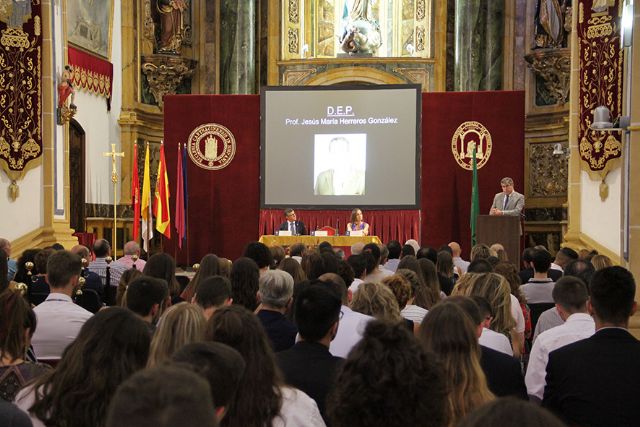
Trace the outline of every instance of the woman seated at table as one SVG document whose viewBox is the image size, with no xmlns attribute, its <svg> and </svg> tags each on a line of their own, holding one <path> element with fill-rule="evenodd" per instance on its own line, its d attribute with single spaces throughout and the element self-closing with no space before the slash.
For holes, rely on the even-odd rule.
<svg viewBox="0 0 640 427">
<path fill-rule="evenodd" d="M 363 216 L 362 211 L 358 208 L 354 208 L 351 214 L 351 221 L 347 225 L 347 232 L 349 233 L 353 231 L 362 231 L 362 235 L 366 236 L 369 235 L 369 224 L 363 221 Z"/>
</svg>

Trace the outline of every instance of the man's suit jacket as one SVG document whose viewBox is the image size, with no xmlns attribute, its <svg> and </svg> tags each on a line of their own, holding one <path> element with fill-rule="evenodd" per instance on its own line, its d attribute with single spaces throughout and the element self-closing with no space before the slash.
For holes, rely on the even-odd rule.
<svg viewBox="0 0 640 427">
<path fill-rule="evenodd" d="M 306 230 L 305 224 L 301 221 L 295 221 L 295 224 L 297 235 L 306 235 L 308 234 Z M 281 230 L 285 231 L 289 230 L 289 223 L 290 222 L 286 221 L 279 226 L 279 230 Z"/>
<path fill-rule="evenodd" d="M 322 415 L 326 421 L 326 397 L 334 386 L 338 370 L 344 362 L 342 358 L 331 355 L 328 348 L 318 343 L 300 341 L 290 349 L 276 354 L 277 363 L 284 375 L 286 383 L 303 391 L 315 400 Z"/>
<path fill-rule="evenodd" d="M 511 396 L 525 400 L 528 399 L 527 392 L 521 367 L 519 361 L 513 357 L 487 347 L 481 345 L 481 356 L 480 363 L 486 377 L 489 388 L 497 397 L 507 396 Z"/>
<path fill-rule="evenodd" d="M 503 209 L 506 195 L 504 192 L 497 193 L 494 197 L 493 203 L 491 208 L 496 208 L 502 211 L 504 215 L 511 216 L 520 216 L 524 208 L 525 198 L 523 194 L 514 191 L 509 195 L 509 199 L 507 204 L 506 209 Z"/>
<path fill-rule="evenodd" d="M 640 342 L 626 330 L 619 328 L 605 328 L 598 331 L 591 337 L 568 345 L 550 353 L 547 366 L 546 385 L 542 404 L 565 420 L 568 425 L 591 426 L 637 426 L 640 419 L 640 404 L 636 397 L 638 384 L 640 384 Z"/>
</svg>

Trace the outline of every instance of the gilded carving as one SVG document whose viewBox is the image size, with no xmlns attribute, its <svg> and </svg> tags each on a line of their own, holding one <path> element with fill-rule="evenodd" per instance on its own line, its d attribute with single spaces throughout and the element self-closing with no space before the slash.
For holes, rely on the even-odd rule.
<svg viewBox="0 0 640 427">
<path fill-rule="evenodd" d="M 530 145 L 529 170 L 530 196 L 537 197 L 564 197 L 567 195 L 568 178 L 568 159 L 564 156 L 559 156 L 553 155 L 553 143 L 539 143 Z"/>
<path fill-rule="evenodd" d="M 416 50 L 419 51 L 424 51 L 425 49 L 425 44 L 426 32 L 424 26 L 420 26 L 422 25 L 416 27 Z"/>
<path fill-rule="evenodd" d="M 530 54 L 526 55 L 525 59 L 532 70 L 542 80 L 543 84 L 541 87 L 536 87 L 536 97 L 540 98 L 544 101 L 544 105 L 558 104 L 562 105 L 568 100 L 570 85 L 570 69 L 571 63 L 570 52 L 568 48 L 562 49 L 539 49 Z"/>
<path fill-rule="evenodd" d="M 155 42 L 155 25 L 152 14 L 151 10 L 151 0 L 144 0 L 144 4 L 143 6 L 144 10 L 143 15 L 143 30 L 142 34 L 143 38 L 143 43 L 148 44 L 149 48 L 145 50 L 145 53 L 152 53 Z"/>
<path fill-rule="evenodd" d="M 429 74 L 428 70 L 423 69 L 419 68 L 405 68 L 397 67 L 393 68 L 393 72 L 407 78 L 410 82 L 415 83 L 421 84 L 422 88 L 422 91 L 426 91 L 430 89 L 429 82 Z"/>
<path fill-rule="evenodd" d="M 288 34 L 288 44 L 287 42 L 289 54 L 290 53 L 297 53 L 299 50 L 299 43 L 298 30 L 293 28 L 289 28 L 287 32 Z"/>
<path fill-rule="evenodd" d="M 150 91 L 161 109 L 163 106 L 163 96 L 169 94 L 175 94 L 178 86 L 184 79 L 192 76 L 195 70 L 196 61 L 179 57 L 162 55 L 152 55 L 143 57 L 143 61 L 142 70 L 146 77 L 149 84 Z"/>
<path fill-rule="evenodd" d="M 417 0 L 416 7 L 416 20 L 421 20 L 425 18 L 426 12 L 425 0 Z"/>
<path fill-rule="evenodd" d="M 289 12 L 288 14 L 289 18 L 289 22 L 296 24 L 299 22 L 299 0 L 289 0 L 289 9 L 288 7 Z"/>
<path fill-rule="evenodd" d="M 296 86 L 304 84 L 304 81 L 310 76 L 314 74 L 318 71 L 316 68 L 307 68 L 300 70 L 288 70 L 284 72 L 283 79 L 285 86 Z"/>
</svg>

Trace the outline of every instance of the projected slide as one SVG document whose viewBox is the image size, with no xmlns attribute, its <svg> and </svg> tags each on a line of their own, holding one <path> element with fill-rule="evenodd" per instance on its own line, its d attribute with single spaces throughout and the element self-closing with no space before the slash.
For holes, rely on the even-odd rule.
<svg viewBox="0 0 640 427">
<path fill-rule="evenodd" d="M 386 85 L 380 86 L 322 87 L 263 87 L 261 94 L 261 139 L 261 203 L 264 208 L 289 206 L 317 208 L 326 207 L 409 208 L 419 206 L 420 127 L 420 87 L 416 85 Z"/>
</svg>

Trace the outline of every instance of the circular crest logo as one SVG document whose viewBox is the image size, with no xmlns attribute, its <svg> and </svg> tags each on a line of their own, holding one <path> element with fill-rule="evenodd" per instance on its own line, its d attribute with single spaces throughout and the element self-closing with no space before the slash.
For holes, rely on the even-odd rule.
<svg viewBox="0 0 640 427">
<path fill-rule="evenodd" d="M 235 155 L 236 147 L 236 142 L 232 133 L 225 127 L 219 124 L 213 123 L 207 123 L 199 126 L 192 131 L 189 137 L 188 144 L 188 154 L 192 161 L 198 166 L 204 169 L 213 170 L 217 170 L 222 169 L 229 165 Z"/>
<path fill-rule="evenodd" d="M 451 150 L 459 166 L 467 170 L 472 170 L 473 150 L 476 149 L 476 154 L 477 168 L 480 169 L 485 165 L 491 155 L 492 145 L 492 140 L 489 131 L 480 123 L 476 121 L 468 121 L 461 124 L 454 133 L 451 143 Z"/>
</svg>

